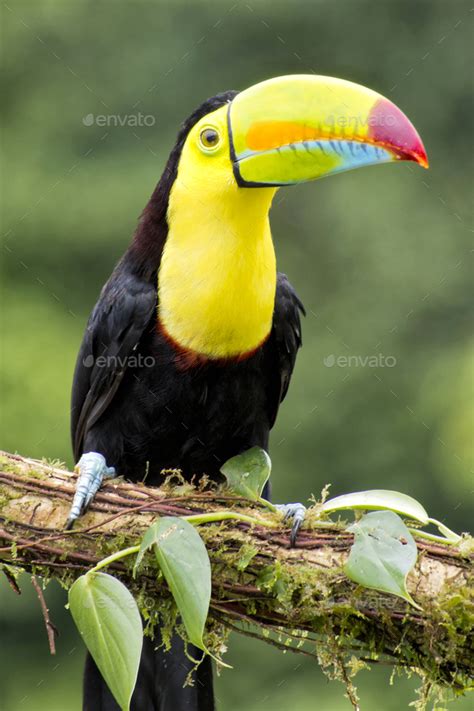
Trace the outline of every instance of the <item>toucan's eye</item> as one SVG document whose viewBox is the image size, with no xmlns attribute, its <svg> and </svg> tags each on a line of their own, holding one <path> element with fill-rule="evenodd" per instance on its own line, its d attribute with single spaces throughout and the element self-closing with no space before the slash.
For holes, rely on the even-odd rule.
<svg viewBox="0 0 474 711">
<path fill-rule="evenodd" d="M 220 141 L 220 136 L 217 130 L 213 128 L 207 128 L 203 129 L 200 134 L 200 144 L 203 149 L 207 151 L 212 151 L 216 149 L 219 145 Z"/>
</svg>

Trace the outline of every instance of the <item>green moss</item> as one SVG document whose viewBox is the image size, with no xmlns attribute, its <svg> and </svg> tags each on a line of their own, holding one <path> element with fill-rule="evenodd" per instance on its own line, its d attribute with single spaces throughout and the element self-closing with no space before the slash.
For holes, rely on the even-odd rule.
<svg viewBox="0 0 474 711">
<path fill-rule="evenodd" d="M 248 566 L 251 561 L 257 554 L 258 550 L 255 546 L 251 544 L 246 543 L 242 545 L 242 546 L 239 552 L 239 557 L 237 561 L 236 566 L 239 571 L 244 571 Z"/>
</svg>

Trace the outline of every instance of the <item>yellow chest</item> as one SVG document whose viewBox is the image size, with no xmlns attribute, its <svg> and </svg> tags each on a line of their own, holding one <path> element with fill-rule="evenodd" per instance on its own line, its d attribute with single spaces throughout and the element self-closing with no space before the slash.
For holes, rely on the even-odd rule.
<svg viewBox="0 0 474 711">
<path fill-rule="evenodd" d="M 178 201 L 175 194 L 168 212 L 169 233 L 165 245 L 158 276 L 159 307 L 158 314 L 160 322 L 169 336 L 182 347 L 211 358 L 237 357 L 251 352 L 265 340 L 271 331 L 276 285 L 276 264 L 268 217 L 268 209 L 272 195 L 268 195 L 268 205 L 264 211 L 258 202 L 253 209 L 248 200 L 240 206 L 234 202 L 212 207 L 199 204 L 186 209 L 186 201 Z M 179 209 L 173 209 L 179 203 Z"/>
</svg>

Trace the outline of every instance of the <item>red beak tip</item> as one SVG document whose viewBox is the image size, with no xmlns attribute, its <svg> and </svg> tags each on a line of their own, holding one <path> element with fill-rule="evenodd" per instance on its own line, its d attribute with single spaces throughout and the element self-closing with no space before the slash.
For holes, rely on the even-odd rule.
<svg viewBox="0 0 474 711">
<path fill-rule="evenodd" d="M 371 126 L 370 124 L 369 135 L 374 141 L 384 145 L 392 146 L 399 153 L 400 159 L 414 161 L 427 170 L 429 166 L 428 158 L 424 146 L 418 133 L 410 121 L 400 109 L 388 99 L 380 98 L 373 107 L 370 113 Z"/>
</svg>

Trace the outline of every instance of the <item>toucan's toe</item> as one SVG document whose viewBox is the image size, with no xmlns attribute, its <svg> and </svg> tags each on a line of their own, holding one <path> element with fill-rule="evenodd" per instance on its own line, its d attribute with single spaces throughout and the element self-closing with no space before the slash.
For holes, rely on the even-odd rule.
<svg viewBox="0 0 474 711">
<path fill-rule="evenodd" d="M 88 507 L 101 485 L 104 478 L 115 476 L 115 468 L 107 466 L 105 458 L 102 454 L 95 452 L 89 452 L 82 455 L 75 468 L 79 475 L 77 482 L 73 501 L 66 524 L 66 530 L 72 528 L 74 522 Z"/>
<path fill-rule="evenodd" d="M 283 520 L 286 521 L 292 520 L 293 523 L 290 535 L 290 546 L 294 548 L 298 533 L 305 518 L 306 512 L 306 507 L 300 503 L 291 503 L 289 504 L 280 504 L 276 505 L 277 510 L 283 514 Z"/>
</svg>

